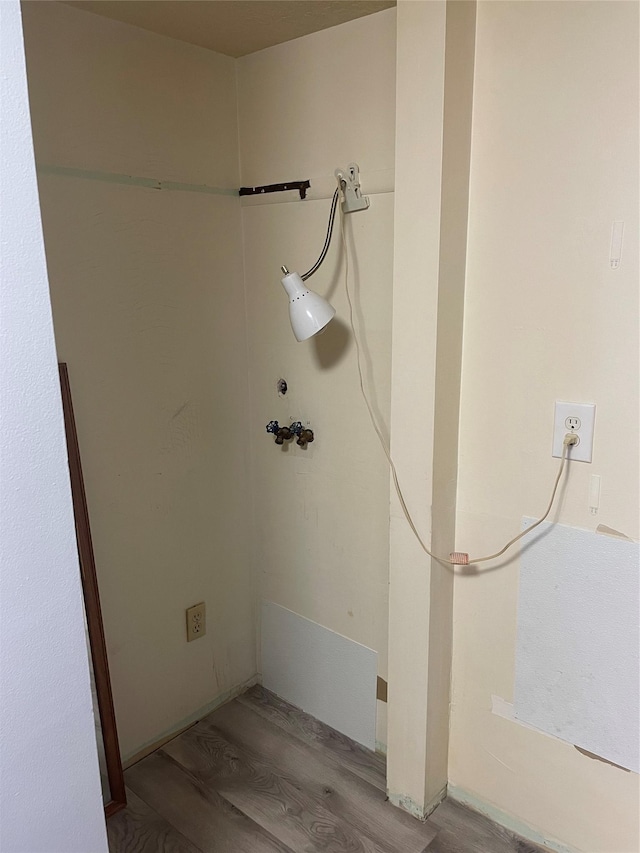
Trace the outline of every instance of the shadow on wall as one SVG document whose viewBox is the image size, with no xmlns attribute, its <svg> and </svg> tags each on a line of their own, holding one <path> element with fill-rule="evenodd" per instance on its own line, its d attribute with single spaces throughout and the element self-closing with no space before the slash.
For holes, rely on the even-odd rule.
<svg viewBox="0 0 640 853">
<path fill-rule="evenodd" d="M 313 337 L 313 353 L 317 366 L 321 369 L 329 369 L 338 365 L 349 349 L 352 332 L 347 323 L 335 316 L 325 329 Z M 324 296 L 330 303 L 334 299 L 337 291 L 344 279 L 345 267 L 344 246 L 340 246 L 336 265 L 333 271 L 330 283 Z"/>
<path fill-rule="evenodd" d="M 356 344 L 352 322 L 357 327 L 360 355 L 356 353 L 353 357 L 359 360 L 358 371 L 363 388 L 366 387 L 373 417 L 381 434 L 381 439 L 388 449 L 390 443 L 389 428 L 378 403 L 372 356 L 367 339 L 366 324 L 361 302 L 360 271 L 353 231 L 350 221 L 345 225 L 341 220 L 340 236 L 341 242 L 340 253 L 325 298 L 331 302 L 341 284 L 351 295 L 346 297 L 354 316 L 349 309 L 349 324 L 335 317 L 324 330 L 313 338 L 313 351 L 315 362 L 320 369 L 326 370 L 336 367 L 348 353 L 352 340 Z"/>
<path fill-rule="evenodd" d="M 352 333 L 348 325 L 338 318 L 334 318 L 324 330 L 313 338 L 315 360 L 321 369 L 328 369 L 337 365 L 346 353 L 350 345 Z"/>
<path fill-rule="evenodd" d="M 505 569 L 515 564 L 522 559 L 523 555 L 552 533 L 555 525 L 559 524 L 564 499 L 568 486 L 570 471 L 570 466 L 566 472 L 564 481 L 560 488 L 556 508 L 549 518 L 550 527 L 540 527 L 535 535 L 521 542 L 520 548 L 511 552 L 497 563 L 479 569 L 477 563 L 464 566 L 453 567 L 454 573 L 459 576 L 472 577 L 480 577 L 491 572 Z"/>
</svg>

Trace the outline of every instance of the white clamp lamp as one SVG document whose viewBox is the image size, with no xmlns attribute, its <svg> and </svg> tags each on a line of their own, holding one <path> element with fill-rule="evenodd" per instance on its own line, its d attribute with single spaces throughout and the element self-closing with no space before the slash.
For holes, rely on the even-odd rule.
<svg viewBox="0 0 640 853">
<path fill-rule="evenodd" d="M 304 282 L 314 274 L 325 259 L 331 241 L 340 190 L 343 195 L 342 210 L 345 214 L 369 208 L 369 199 L 361 195 L 359 179 L 359 169 L 357 164 L 351 162 L 346 170 L 336 169 L 335 174 L 338 184 L 333 196 L 325 244 L 319 258 L 311 269 L 302 276 L 296 272 L 291 272 L 284 266 L 280 267 L 283 273 L 282 284 L 289 297 L 289 312 L 292 329 L 297 340 L 304 341 L 323 330 L 336 313 L 335 308 L 324 298 L 307 288 Z"/>
</svg>

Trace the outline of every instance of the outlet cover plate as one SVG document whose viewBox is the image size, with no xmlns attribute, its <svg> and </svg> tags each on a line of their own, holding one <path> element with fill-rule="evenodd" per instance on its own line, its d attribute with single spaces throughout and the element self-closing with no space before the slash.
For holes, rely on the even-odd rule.
<svg viewBox="0 0 640 853">
<path fill-rule="evenodd" d="M 595 416 L 595 404 L 591 404 L 564 402 L 555 402 L 552 456 L 561 458 L 564 436 L 568 433 L 575 433 L 579 439 L 579 444 L 568 447 L 567 458 L 573 461 L 581 461 L 590 463 L 592 459 Z"/>
<path fill-rule="evenodd" d="M 186 610 L 187 636 L 187 641 L 190 642 L 199 638 L 206 634 L 206 614 L 205 603 L 202 602 L 191 607 Z"/>
</svg>

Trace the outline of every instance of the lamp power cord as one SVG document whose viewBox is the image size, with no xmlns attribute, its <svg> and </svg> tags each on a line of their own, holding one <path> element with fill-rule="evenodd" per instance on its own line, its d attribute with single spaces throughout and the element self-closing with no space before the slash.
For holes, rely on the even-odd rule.
<svg viewBox="0 0 640 853">
<path fill-rule="evenodd" d="M 395 490 L 404 515 L 415 537 L 423 550 L 428 556 L 442 564 L 449 566 L 476 564 L 493 560 L 501 556 L 517 542 L 545 521 L 551 512 L 566 463 L 571 458 L 568 456 L 570 447 L 578 442 L 577 436 L 569 433 L 564 437 L 561 459 L 547 508 L 543 515 L 531 525 L 510 540 L 499 550 L 492 554 L 473 558 L 464 552 L 453 552 L 447 557 L 437 556 L 427 547 L 415 524 L 403 494 L 396 467 L 386 440 L 379 426 L 366 391 L 362 366 L 361 345 L 354 321 L 354 307 L 349 285 L 349 254 L 344 225 L 344 212 L 340 208 L 340 224 L 343 252 L 345 260 L 345 287 L 349 310 L 349 320 L 356 347 L 356 357 L 360 389 L 373 427 L 389 465 Z M 330 241 L 337 200 L 336 190 L 328 235 Z M 315 271 L 320 262 L 311 271 Z"/>
</svg>

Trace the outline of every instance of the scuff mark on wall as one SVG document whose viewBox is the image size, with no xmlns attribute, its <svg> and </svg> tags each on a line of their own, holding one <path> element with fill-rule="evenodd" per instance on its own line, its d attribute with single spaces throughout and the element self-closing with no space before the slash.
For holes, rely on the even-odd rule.
<svg viewBox="0 0 640 853">
<path fill-rule="evenodd" d="M 155 190 L 168 190 L 228 196 L 234 197 L 238 195 L 238 190 L 232 187 L 222 187 L 142 177 L 133 175 L 75 168 L 53 164 L 38 163 L 37 168 L 38 174 L 52 176 L 105 182 L 105 183 L 139 187 Z"/>
<path fill-rule="evenodd" d="M 183 405 L 179 407 L 175 413 L 173 414 L 172 419 L 173 420 L 179 416 L 188 405 L 190 401 L 186 401 Z"/>
<path fill-rule="evenodd" d="M 496 761 L 511 772 L 514 772 L 512 767 L 511 767 L 503 761 L 497 756 L 492 752 L 483 747 L 484 751 L 489 755 Z"/>
</svg>

